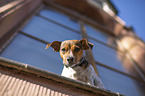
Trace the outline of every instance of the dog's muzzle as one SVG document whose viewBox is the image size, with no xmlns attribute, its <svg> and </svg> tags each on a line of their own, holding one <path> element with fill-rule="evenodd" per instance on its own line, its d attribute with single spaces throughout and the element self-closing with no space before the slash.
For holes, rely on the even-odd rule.
<svg viewBox="0 0 145 96">
<path fill-rule="evenodd" d="M 74 62 L 74 57 L 68 57 L 67 60 L 68 63 L 71 64 Z"/>
<path fill-rule="evenodd" d="M 78 66 L 82 66 L 84 64 L 88 64 L 88 61 L 84 58 L 82 57 L 80 61 L 75 64 L 72 64 L 71 66 L 64 64 L 64 66 L 68 68 L 69 67 L 73 68 Z M 72 58 L 71 57 L 71 59 L 72 59 Z M 70 60 L 70 62 L 71 62 L 71 61 Z"/>
</svg>

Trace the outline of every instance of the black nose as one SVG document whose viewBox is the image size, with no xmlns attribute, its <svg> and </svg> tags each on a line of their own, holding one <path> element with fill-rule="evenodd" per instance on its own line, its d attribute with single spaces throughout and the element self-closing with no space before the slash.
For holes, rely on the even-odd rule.
<svg viewBox="0 0 145 96">
<path fill-rule="evenodd" d="M 72 57 L 68 57 L 67 61 L 70 63 L 73 62 L 74 58 Z"/>
</svg>

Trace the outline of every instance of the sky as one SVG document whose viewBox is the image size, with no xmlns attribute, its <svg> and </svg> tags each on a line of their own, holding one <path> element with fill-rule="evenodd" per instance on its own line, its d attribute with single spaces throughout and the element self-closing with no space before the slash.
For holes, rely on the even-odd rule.
<svg viewBox="0 0 145 96">
<path fill-rule="evenodd" d="M 133 26 L 135 32 L 145 43 L 145 0 L 111 0 L 109 1 L 113 1 L 112 2 L 118 10 L 119 12 L 118 16 L 124 21 L 125 21 L 127 26 Z"/>
</svg>

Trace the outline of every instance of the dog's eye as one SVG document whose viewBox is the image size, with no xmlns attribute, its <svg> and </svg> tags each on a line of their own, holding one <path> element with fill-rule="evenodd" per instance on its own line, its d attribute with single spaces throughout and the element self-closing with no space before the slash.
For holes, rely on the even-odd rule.
<svg viewBox="0 0 145 96">
<path fill-rule="evenodd" d="M 63 49 L 61 49 L 64 53 L 66 51 L 64 47 Z"/>
<path fill-rule="evenodd" d="M 78 52 L 80 49 L 81 48 L 76 48 L 75 47 L 74 52 Z"/>
</svg>

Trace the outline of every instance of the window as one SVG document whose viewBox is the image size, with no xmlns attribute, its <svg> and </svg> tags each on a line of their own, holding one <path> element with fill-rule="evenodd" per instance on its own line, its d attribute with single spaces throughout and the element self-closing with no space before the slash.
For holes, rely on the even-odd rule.
<svg viewBox="0 0 145 96">
<path fill-rule="evenodd" d="M 93 52 L 95 61 L 97 61 L 101 63 L 116 69 L 121 71 L 125 72 L 125 69 L 123 67 L 121 62 L 118 58 L 116 52 L 117 51 L 111 48 L 101 44 L 91 39 L 89 41 L 93 43 L 94 45 L 94 49 L 92 50 Z M 122 55 L 122 53 L 119 52 L 117 53 Z"/>
<path fill-rule="evenodd" d="M 48 70 L 59 74 L 60 73 L 61 73 L 62 66 L 61 66 L 61 58 L 57 58 L 59 59 L 57 60 L 54 58 L 59 57 L 59 54 L 52 51 L 54 50 L 50 48 L 50 50 L 45 50 L 45 48 L 46 44 L 44 44 L 29 37 L 22 34 L 18 34 L 11 44 L 9 45 L 1 55 L 3 57 L 11 59 L 17 61 L 32 65 L 33 66 L 44 69 L 44 70 Z M 57 66 L 55 65 L 60 66 L 60 68 L 54 66 Z M 59 63 L 60 65 L 58 65 Z M 50 54 L 47 54 L 48 53 Z"/>
<path fill-rule="evenodd" d="M 75 30 L 79 31 L 80 29 L 78 25 L 77 21 L 75 22 L 71 20 L 74 20 L 65 15 L 56 11 L 57 10 L 53 10 L 49 8 L 47 8 L 42 10 L 41 10 L 39 14 L 41 17 L 46 18 L 50 20 L 52 20 L 66 26 Z"/>
<path fill-rule="evenodd" d="M 135 86 L 133 81 L 128 77 L 121 74 L 119 74 L 115 72 L 113 72 L 113 71 L 103 67 L 99 66 L 97 66 L 98 70 L 100 74 L 100 77 L 102 81 L 106 87 L 106 88 L 115 92 L 118 92 L 126 95 L 127 96 L 140 96 L 140 95 L 137 90 L 136 86 Z"/>
<path fill-rule="evenodd" d="M 44 40 L 48 42 L 53 42 L 55 40 L 62 41 L 68 39 L 80 39 L 80 34 L 76 33 L 71 30 L 69 30 L 63 27 L 53 23 L 54 22 L 51 22 L 43 18 L 38 16 L 34 16 L 31 20 L 22 30 L 22 32 L 23 32 L 36 37 L 40 39 Z"/>
<path fill-rule="evenodd" d="M 88 37 L 93 38 L 94 38 L 105 43 L 109 42 L 108 41 L 108 37 L 110 37 L 106 34 L 90 26 L 86 24 L 85 26 Z"/>
<path fill-rule="evenodd" d="M 61 74 L 61 73 L 63 66 L 62 61 L 60 57 L 58 52 L 54 52 L 52 48 L 50 46 L 49 50 L 45 50 L 46 44 L 55 41 L 61 41 L 69 39 L 75 39 L 79 40 L 83 37 L 81 32 L 80 23 L 74 18 L 68 16 L 63 13 L 51 8 L 43 8 L 40 12 L 34 15 L 29 21 L 19 32 L 15 38 L 8 46 L 0 55 L 0 56 L 11 59 L 17 61 L 29 64 L 36 67 L 49 71 L 59 74 Z M 95 61 L 97 69 L 98 72 L 106 88 L 110 90 L 114 91 L 130 96 L 138 96 L 139 92 L 134 82 L 135 80 L 137 83 L 136 77 L 134 77 L 128 74 L 124 68 L 122 62 L 118 59 L 118 54 L 123 55 L 125 55 L 123 53 L 115 49 L 116 45 L 113 43 L 108 43 L 109 39 L 110 38 L 114 38 L 113 36 L 97 29 L 88 24 L 83 24 L 86 29 L 87 36 L 89 41 L 94 44 L 94 47 L 92 51 Z M 129 78 L 132 77 L 134 78 Z"/>
<path fill-rule="evenodd" d="M 79 28 L 79 24 L 78 23 L 73 21 L 68 17 L 54 10 L 49 10 L 43 9 L 37 14 L 41 14 L 40 15 L 36 15 L 32 17 L 30 21 L 21 29 L 19 33 L 13 41 L 1 54 L 1 56 L 7 58 L 21 62 L 26 63 L 39 68 L 53 72 L 59 74 L 61 74 L 61 71 L 63 67 L 62 61 L 59 55 L 59 53 L 55 52 L 54 52 L 52 48 L 49 48 L 49 50 L 45 50 L 46 44 L 54 41 L 63 41 L 69 39 L 77 39 L 77 40 L 81 39 L 81 35 L 76 32 L 75 32 L 69 28 L 66 28 L 72 25 L 76 28 Z M 39 42 L 41 41 L 48 42 L 46 43 Z M 70 25 L 66 27 L 63 27 L 67 25 Z M 58 21 L 57 23 L 56 25 L 56 21 Z M 65 21 L 67 22 L 62 22 Z M 55 67 L 58 66 L 60 67 Z"/>
<path fill-rule="evenodd" d="M 94 56 L 95 61 L 98 72 L 102 81 L 106 87 L 107 89 L 124 94 L 128 96 L 138 96 L 140 95 L 138 91 L 137 90 L 136 85 L 135 85 L 133 80 L 129 77 L 125 75 L 123 75 L 124 73 L 127 74 L 127 72 L 123 66 L 123 65 L 118 56 L 125 55 L 121 52 L 120 52 L 114 48 L 114 43 L 108 43 L 110 37 L 111 38 L 113 37 L 109 35 L 104 33 L 97 29 L 89 25 L 85 25 L 85 26 L 89 41 L 94 44 L 94 48 L 93 48 L 92 52 Z"/>
</svg>

